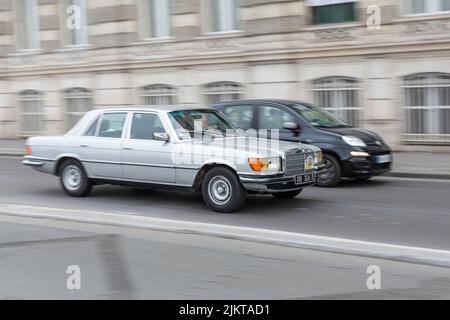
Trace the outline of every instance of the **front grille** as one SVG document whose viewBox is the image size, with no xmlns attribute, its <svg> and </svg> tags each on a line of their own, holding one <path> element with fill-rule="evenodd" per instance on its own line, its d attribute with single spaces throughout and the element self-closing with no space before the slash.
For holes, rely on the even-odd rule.
<svg viewBox="0 0 450 320">
<path fill-rule="evenodd" d="M 298 150 L 288 152 L 286 155 L 285 160 L 285 176 L 293 176 L 304 173 L 304 167 L 305 153 L 301 151 L 303 150 L 298 149 Z"/>
</svg>

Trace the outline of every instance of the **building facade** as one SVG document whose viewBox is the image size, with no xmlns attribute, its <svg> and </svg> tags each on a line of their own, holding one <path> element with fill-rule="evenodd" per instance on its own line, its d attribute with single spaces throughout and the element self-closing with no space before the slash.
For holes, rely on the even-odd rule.
<svg viewBox="0 0 450 320">
<path fill-rule="evenodd" d="M 66 132 L 84 112 L 96 108 L 141 104 L 207 104 L 231 99 L 278 98 L 309 101 L 324 107 L 348 122 L 380 133 L 395 150 L 448 151 L 450 143 L 450 0 L 134 0 L 0 0 L 0 138 L 13 138 L 44 134 L 60 134 Z"/>
</svg>

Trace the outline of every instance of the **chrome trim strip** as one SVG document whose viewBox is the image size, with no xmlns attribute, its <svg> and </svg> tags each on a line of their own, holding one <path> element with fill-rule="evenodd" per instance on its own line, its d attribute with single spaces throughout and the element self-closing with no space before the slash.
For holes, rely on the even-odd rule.
<svg viewBox="0 0 450 320">
<path fill-rule="evenodd" d="M 170 165 L 149 164 L 142 163 L 122 162 L 101 161 L 95 160 L 81 160 L 81 162 L 90 163 L 108 164 L 115 165 L 137 166 L 151 167 L 164 168 L 180 169 L 189 170 L 199 170 L 199 168 L 195 167 L 185 167 Z"/>
<path fill-rule="evenodd" d="M 118 182 L 122 181 L 129 182 L 142 183 L 146 184 L 163 185 L 173 186 L 186 187 L 192 187 L 192 185 L 181 184 L 177 183 L 160 182 L 156 182 L 148 180 L 139 180 L 120 178 L 115 178 L 96 176 L 89 176 L 89 178 L 94 179 L 105 180 L 114 182 L 114 181 Z"/>
<path fill-rule="evenodd" d="M 44 165 L 44 162 L 36 162 L 26 159 L 25 158 L 22 162 L 23 165 L 32 166 L 37 166 L 39 167 Z"/>
</svg>

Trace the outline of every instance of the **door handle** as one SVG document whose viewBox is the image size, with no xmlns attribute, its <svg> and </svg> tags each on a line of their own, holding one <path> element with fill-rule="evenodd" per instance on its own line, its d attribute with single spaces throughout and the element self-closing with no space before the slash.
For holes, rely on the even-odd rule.
<svg viewBox="0 0 450 320">
<path fill-rule="evenodd" d="M 303 143 L 310 144 L 314 142 L 314 140 L 310 139 L 306 139 L 302 141 Z"/>
<path fill-rule="evenodd" d="M 80 147 L 90 147 L 86 144 L 80 144 Z"/>
<path fill-rule="evenodd" d="M 133 148 L 131 147 L 123 147 L 123 150 L 133 150 Z"/>
</svg>

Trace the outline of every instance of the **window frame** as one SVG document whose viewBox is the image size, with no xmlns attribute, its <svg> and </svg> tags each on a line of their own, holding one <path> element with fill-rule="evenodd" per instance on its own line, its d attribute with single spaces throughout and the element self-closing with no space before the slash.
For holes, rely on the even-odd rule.
<svg viewBox="0 0 450 320">
<path fill-rule="evenodd" d="M 292 131 L 287 129 L 281 128 L 262 128 L 261 125 L 261 121 L 260 121 L 263 114 L 263 113 L 262 109 L 265 107 L 269 107 L 273 108 L 278 109 L 288 114 L 293 118 L 293 122 L 295 122 L 301 129 L 302 125 L 299 120 L 298 122 L 298 115 L 289 108 L 283 105 L 275 104 L 267 102 L 262 102 L 260 103 L 254 103 L 255 112 L 256 118 L 255 120 L 256 124 L 256 130 L 265 130 L 278 129 L 280 133 L 287 133 L 287 132 L 291 133 Z"/>
<path fill-rule="evenodd" d="M 313 26 L 318 27 L 332 25 L 350 24 L 358 22 L 358 7 L 356 2 L 358 1 L 354 0 L 343 0 L 339 2 L 323 5 L 313 5 L 310 1 L 308 4 L 309 9 L 310 13 L 310 24 Z M 319 23 L 314 20 L 316 20 L 315 15 L 315 8 L 320 7 L 328 7 L 332 10 L 334 5 L 335 6 L 344 5 L 348 5 L 351 4 L 353 10 L 351 11 L 352 18 L 351 20 L 339 21 L 333 21 L 321 22 Z"/>
<path fill-rule="evenodd" d="M 67 125 L 70 126 L 69 120 L 71 115 L 74 116 L 78 116 L 78 122 L 86 112 L 93 110 L 93 92 L 87 88 L 79 87 L 74 87 L 63 90 L 63 96 L 65 111 L 65 116 Z M 74 100 L 79 99 L 87 99 L 89 102 L 89 109 L 81 112 L 77 111 L 78 112 L 69 111 L 69 101 L 70 99 Z M 74 94 L 78 94 L 75 96 L 70 98 L 70 94 Z M 84 97 L 80 94 L 84 93 L 85 95 Z M 74 125 L 77 123 L 73 124 Z"/>
<path fill-rule="evenodd" d="M 20 52 L 37 51 L 41 50 L 40 18 L 39 11 L 39 0 L 29 0 L 29 5 L 26 5 L 27 0 L 20 0 L 20 2 L 16 0 L 13 1 L 14 5 L 14 26 L 15 32 L 14 34 L 16 50 Z M 19 13 L 19 6 L 22 11 L 21 13 L 22 19 L 22 31 L 19 25 L 18 17 Z M 21 30 L 22 32 L 22 44 L 19 37 L 19 36 Z M 30 23 L 24 23 L 26 19 Z M 29 17 L 33 17 L 30 20 Z"/>
<path fill-rule="evenodd" d="M 114 139 L 124 139 L 124 133 L 127 129 L 129 115 L 130 113 L 126 111 L 108 111 L 106 112 L 105 112 L 100 115 L 99 122 L 97 123 L 96 134 L 95 136 L 86 136 L 89 137 L 93 138 Z M 99 136 L 102 123 L 105 115 L 109 115 L 107 114 L 124 114 L 125 116 L 122 129 L 121 137 L 107 137 Z M 89 126 L 88 131 L 90 128 Z M 91 125 L 92 126 L 93 122 Z"/>
<path fill-rule="evenodd" d="M 450 133 L 443 133 L 441 128 L 440 115 L 437 111 L 444 110 L 450 110 L 450 105 L 438 104 L 439 92 L 439 88 L 450 88 L 450 73 L 436 72 L 413 73 L 404 77 L 402 86 L 403 94 L 403 117 L 404 117 L 402 134 L 403 142 L 411 144 L 446 145 L 450 144 Z M 424 105 L 407 105 L 410 100 L 408 93 L 411 89 L 422 89 L 423 93 Z M 410 116 L 416 124 L 423 128 L 422 133 L 416 132 L 410 132 Z M 421 110 L 425 114 L 418 119 L 409 115 L 409 110 Z M 441 83 L 432 83 L 440 76 L 445 76 L 447 79 Z M 425 77 L 421 81 L 413 82 L 414 77 L 421 77 Z M 450 101 L 450 96 L 446 98 Z M 450 127 L 450 122 L 448 125 Z"/>
<path fill-rule="evenodd" d="M 151 104 L 146 103 L 146 98 L 167 97 L 174 99 L 172 104 L 167 104 L 168 105 L 169 106 L 176 105 L 178 100 L 178 91 L 176 87 L 168 84 L 152 84 L 142 87 L 140 91 L 140 98 L 142 102 L 143 105 L 153 106 L 155 105 L 162 105 L 161 104 Z M 154 89 L 162 88 L 165 87 L 172 91 L 171 92 L 167 94 L 159 94 L 161 93 L 155 94 L 146 94 L 146 91 Z"/>
<path fill-rule="evenodd" d="M 147 114 L 154 115 L 158 118 L 162 125 L 165 133 L 169 136 L 167 129 L 161 116 L 158 112 L 150 111 L 134 111 L 130 113 L 129 120 L 130 118 L 129 124 L 129 128 L 126 136 L 125 139 L 132 141 L 142 141 L 149 142 L 151 141 L 162 142 L 164 141 L 160 141 L 153 139 L 141 139 L 131 138 L 132 128 L 133 130 L 134 116 L 137 114 Z"/>
<path fill-rule="evenodd" d="M 59 0 L 58 3 L 59 6 L 60 24 L 61 46 L 65 48 L 80 48 L 89 46 L 88 16 L 87 15 L 87 0 Z M 65 32 L 67 17 L 67 8 L 63 8 L 62 2 L 68 1 L 72 3 L 68 6 L 73 5 L 78 5 L 81 10 L 81 29 L 76 31 L 72 29 L 72 35 L 73 43 L 68 43 L 65 40 Z M 75 40 L 78 38 L 83 40 L 79 43 Z"/>
<path fill-rule="evenodd" d="M 324 109 L 333 114 L 337 118 L 342 120 L 346 123 L 356 127 L 360 125 L 362 118 L 363 108 L 361 104 L 361 98 L 362 88 L 360 79 L 348 76 L 325 76 L 327 77 L 316 78 L 311 81 L 312 86 L 310 90 L 313 94 L 313 104 Z M 347 106 L 341 107 L 343 106 L 328 107 L 321 103 L 317 97 L 320 92 L 334 93 L 332 100 L 338 101 L 336 94 L 339 93 L 348 91 L 356 93 L 355 100 L 356 106 L 349 107 Z M 356 115 L 354 123 L 350 123 L 347 113 L 354 111 Z M 322 86 L 318 83 L 321 81 L 332 81 L 332 86 Z M 341 85 L 340 81 L 351 80 L 353 85 L 349 86 Z M 339 116 L 339 112 L 343 112 L 346 116 L 344 119 Z M 339 103 L 335 104 L 339 106 Z"/>
<path fill-rule="evenodd" d="M 207 35 L 216 35 L 237 33 L 241 31 L 240 6 L 240 0 L 201 0 L 201 21 L 203 33 Z M 217 10 L 220 13 L 216 18 L 216 4 L 220 9 Z M 226 3 L 233 3 L 232 6 L 226 6 Z M 222 10 L 226 7 L 227 7 L 227 10 Z M 229 8 L 235 9 L 233 11 Z M 229 29 L 226 28 L 228 25 Z"/>
<path fill-rule="evenodd" d="M 234 124 L 235 124 L 228 115 L 225 112 L 227 108 L 237 108 L 248 107 L 252 108 L 250 109 L 252 113 L 252 119 L 250 128 L 238 128 L 241 129 L 245 130 L 252 129 L 257 129 L 257 124 L 258 126 L 257 119 L 258 115 L 257 114 L 257 108 L 255 104 L 253 103 L 244 103 L 240 104 L 229 104 L 223 105 L 220 109 L 227 119 L 230 119 L 230 121 Z"/>
<path fill-rule="evenodd" d="M 446 10 L 442 10 L 442 0 L 425 0 L 425 12 L 413 13 L 407 12 L 410 7 L 410 2 L 413 0 L 402 0 L 400 3 L 400 11 L 402 16 L 407 17 L 416 17 L 425 16 L 423 17 L 444 14 L 450 14 L 450 8 Z"/>
<path fill-rule="evenodd" d="M 24 136 L 24 137 L 41 134 L 45 132 L 45 112 L 43 103 L 44 99 L 44 92 L 37 90 L 31 89 L 29 90 L 24 90 L 19 93 L 18 97 L 20 120 L 20 136 Z M 36 131 L 28 130 L 24 130 L 24 116 L 39 116 L 40 130 Z M 23 101 L 34 101 L 38 103 L 40 112 L 23 112 Z M 31 93 L 36 94 L 36 98 L 32 99 L 33 98 L 26 98 L 26 95 Z"/>
<path fill-rule="evenodd" d="M 201 94 L 203 102 L 207 105 L 211 105 L 225 102 L 243 100 L 245 93 L 245 87 L 241 83 L 230 81 L 218 81 L 214 82 L 208 83 L 203 86 Z M 238 98 L 234 100 L 227 100 L 209 103 L 207 97 L 217 95 L 232 95 L 237 93 Z M 222 91 L 208 91 L 211 89 L 222 86 L 226 86 L 228 85 L 236 85 L 237 90 Z"/>
<path fill-rule="evenodd" d="M 161 23 L 162 17 L 158 18 L 159 16 L 156 11 L 153 10 L 155 0 L 138 0 L 137 4 L 138 10 L 138 27 L 140 39 L 144 41 L 148 41 L 165 39 L 169 39 L 173 38 L 172 15 L 171 4 L 171 0 L 165 0 L 167 9 L 167 15 L 166 13 L 167 22 L 165 27 L 167 28 L 167 34 L 159 36 L 155 33 L 158 28 L 155 28 L 156 25 Z"/>
</svg>

